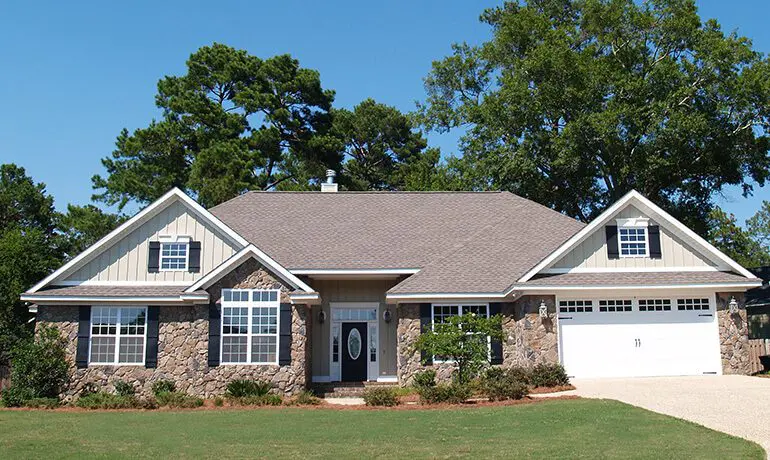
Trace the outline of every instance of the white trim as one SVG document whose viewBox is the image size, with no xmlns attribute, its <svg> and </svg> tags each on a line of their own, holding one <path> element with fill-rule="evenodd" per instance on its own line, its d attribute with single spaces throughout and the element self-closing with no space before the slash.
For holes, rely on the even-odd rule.
<svg viewBox="0 0 770 460">
<path fill-rule="evenodd" d="M 144 366 L 146 361 L 147 345 L 148 313 L 148 306 L 125 306 L 103 305 L 93 305 L 90 309 L 88 350 L 88 367 L 107 366 Z M 115 334 L 96 334 L 97 338 L 105 337 L 106 338 L 114 337 L 115 339 L 113 362 L 91 362 L 91 355 L 92 341 L 94 337 L 93 330 L 94 308 L 114 308 L 118 310 Z M 145 315 L 145 322 L 142 335 L 122 335 L 120 331 L 122 326 L 121 310 L 124 308 L 143 308 Z M 135 338 L 142 337 L 144 342 L 141 362 L 121 363 L 119 361 L 120 337 L 130 337 Z"/>
<path fill-rule="evenodd" d="M 162 243 L 190 243 L 192 239 L 190 236 L 185 236 L 173 234 L 168 235 L 158 235 L 158 241 Z"/>
<path fill-rule="evenodd" d="M 628 225 L 626 226 L 617 228 L 617 232 L 618 254 L 620 259 L 631 258 L 650 258 L 650 241 L 648 227 L 646 226 Z M 621 231 L 631 229 L 643 229 L 644 239 L 644 254 L 623 254 L 623 244 L 634 244 L 639 242 L 627 241 L 622 241 Z"/>
<path fill-rule="evenodd" d="M 296 275 L 352 275 L 356 276 L 363 275 L 409 275 L 418 273 L 421 270 L 417 268 L 393 268 L 391 269 L 289 269 L 290 272 Z"/>
<path fill-rule="evenodd" d="M 741 288 L 746 289 L 761 286 L 761 282 L 751 283 L 715 283 L 697 284 L 675 285 L 587 285 L 565 286 L 548 286 L 546 285 L 518 286 L 513 289 L 519 291 L 546 291 L 593 290 L 619 290 L 632 289 L 636 290 L 649 289 L 713 289 L 718 291 L 720 289 Z"/>
<path fill-rule="evenodd" d="M 317 305 L 321 303 L 320 295 L 317 293 L 306 293 L 308 294 L 300 293 L 290 293 L 289 298 L 292 304 L 296 304 Z"/>
<path fill-rule="evenodd" d="M 251 256 L 255 257 L 258 261 L 264 265 L 292 286 L 308 293 L 314 293 L 314 290 L 255 246 L 250 244 L 242 249 L 185 290 L 185 292 L 193 292 L 200 289 L 205 289 L 225 275 L 231 270 Z"/>
<path fill-rule="evenodd" d="M 55 286 L 137 286 L 135 287 L 144 286 L 142 287 L 151 286 L 189 286 L 191 281 L 110 281 L 88 280 L 66 280 L 56 282 Z"/>
<path fill-rule="evenodd" d="M 159 256 L 158 263 L 159 261 L 159 272 L 187 272 L 189 263 L 190 253 L 190 246 L 189 242 L 177 241 L 160 241 Z M 183 246 L 185 249 L 185 256 L 164 256 L 164 246 L 173 244 Z M 164 257 L 166 259 L 184 259 L 184 266 L 177 268 L 163 268 Z"/>
<path fill-rule="evenodd" d="M 219 359 L 220 365 L 226 366 L 235 365 L 258 366 L 280 366 L 280 327 L 281 319 L 280 296 L 281 293 L 279 289 L 252 289 L 228 288 L 222 289 L 221 300 L 220 342 L 219 353 Z M 224 333 L 225 322 L 224 320 L 224 308 L 247 308 L 247 320 L 246 333 L 242 334 Z M 243 362 L 226 362 L 223 358 L 224 353 L 223 348 L 224 337 L 243 337 L 247 337 L 246 350 L 247 361 Z M 254 337 L 275 337 L 275 362 L 252 362 L 252 345 Z M 253 333 L 253 308 L 275 308 L 276 314 L 276 320 L 275 333 Z M 248 301 L 228 301 L 224 300 L 224 291 L 229 291 L 248 292 Z M 276 292 L 276 300 L 272 301 L 257 301 L 253 299 L 256 292 Z"/>
<path fill-rule="evenodd" d="M 701 246 L 705 251 L 737 272 L 750 279 L 757 279 L 754 275 L 739 264 L 724 254 L 694 232 L 636 191 L 632 190 L 612 205 L 595 219 L 521 277 L 518 282 L 523 283 L 553 264 L 583 241 L 633 200 L 645 207 L 650 213 L 655 214 L 666 224 L 678 231 L 681 235 L 695 243 L 695 246 Z"/>
<path fill-rule="evenodd" d="M 342 381 L 342 358 L 343 348 L 342 325 L 345 323 L 367 323 L 366 359 L 366 368 L 367 372 L 366 381 L 372 381 L 376 380 L 379 373 L 379 368 L 382 355 L 380 345 L 380 302 L 329 302 L 329 342 L 328 346 L 329 352 L 329 374 L 330 381 Z M 334 309 L 351 309 L 376 310 L 375 319 L 371 320 L 334 320 Z M 373 324 L 377 329 L 376 340 L 377 358 L 374 364 L 371 360 L 370 340 L 370 330 Z M 339 354 L 337 363 L 333 363 L 333 329 L 336 325 L 339 329 Z"/>
<path fill-rule="evenodd" d="M 34 304 L 28 307 L 28 312 L 33 314 L 37 314 L 38 312 L 38 305 Z"/>
<path fill-rule="evenodd" d="M 543 274 L 556 274 L 579 273 L 653 273 L 676 272 L 715 272 L 720 271 L 717 267 L 709 266 L 702 266 L 698 267 L 641 267 L 637 268 L 633 267 L 621 267 L 617 268 L 607 267 L 594 267 L 596 268 L 586 267 L 558 268 L 549 268 L 540 272 Z"/>
<path fill-rule="evenodd" d="M 311 381 L 314 383 L 327 383 L 331 382 L 331 377 L 327 375 L 328 376 L 312 376 Z"/>
<path fill-rule="evenodd" d="M 649 218 L 643 217 L 636 217 L 634 218 L 620 218 L 616 219 L 616 223 L 618 227 L 649 227 Z"/>
<path fill-rule="evenodd" d="M 196 213 L 208 221 L 220 230 L 234 242 L 242 246 L 246 246 L 248 242 L 178 188 L 173 188 L 160 198 L 149 205 L 104 237 L 32 287 L 27 293 L 31 294 L 36 292 L 58 278 L 79 267 L 81 263 L 88 261 L 90 256 L 98 253 L 104 247 L 122 237 L 136 227 L 142 224 L 148 219 L 175 201 L 180 200 Z"/>
<path fill-rule="evenodd" d="M 198 300 L 204 302 L 208 302 L 208 295 L 197 295 L 185 296 L 184 300 L 181 296 L 143 297 L 117 297 L 95 296 L 56 296 L 34 295 L 23 295 L 19 298 L 24 301 L 47 304 L 60 304 L 65 305 L 87 303 L 129 303 L 133 304 L 138 303 L 146 304 L 169 303 L 175 303 L 180 304 Z"/>
<path fill-rule="evenodd" d="M 379 376 L 376 381 L 378 382 L 387 383 L 398 383 L 398 377 L 396 376 Z"/>
</svg>

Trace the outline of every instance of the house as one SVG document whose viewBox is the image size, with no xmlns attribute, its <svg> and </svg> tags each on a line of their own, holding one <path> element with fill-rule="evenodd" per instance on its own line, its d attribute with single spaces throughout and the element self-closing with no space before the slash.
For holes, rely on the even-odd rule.
<svg viewBox="0 0 770 460">
<path fill-rule="evenodd" d="M 748 373 L 747 330 L 743 292 L 761 284 L 760 280 L 637 192 L 630 192 L 587 225 L 508 192 L 339 192 L 331 181 L 319 192 L 249 192 L 208 210 L 175 188 L 22 295 L 41 323 L 56 324 L 69 339 L 73 368 L 70 397 L 87 383 L 130 380 L 148 392 L 152 382 L 163 377 L 175 380 L 179 389 L 203 396 L 219 395 L 231 378 L 268 379 L 287 394 L 301 391 L 313 382 L 370 381 L 409 383 L 414 371 L 430 366 L 445 375 L 451 365 L 417 353 L 411 345 L 422 332 L 453 314 L 503 315 L 504 340 L 490 343 L 491 361 L 506 366 L 560 361 L 573 377 L 690 375 Z"/>
</svg>

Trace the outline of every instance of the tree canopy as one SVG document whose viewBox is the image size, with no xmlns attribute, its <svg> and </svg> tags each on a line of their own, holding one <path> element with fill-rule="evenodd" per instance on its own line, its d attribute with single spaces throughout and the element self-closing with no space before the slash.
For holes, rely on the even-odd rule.
<svg viewBox="0 0 770 460">
<path fill-rule="evenodd" d="M 715 20 L 701 21 L 693 0 L 534 0 L 511 3 L 485 11 L 480 19 L 492 28 L 493 39 L 479 46 L 455 43 L 452 55 L 434 63 L 426 81 L 427 99 L 420 107 L 421 119 L 428 128 L 443 131 L 463 126 L 466 130 L 461 141 L 462 156 L 451 161 L 452 172 L 466 188 L 509 190 L 587 222 L 630 189 L 637 189 L 705 236 L 714 196 L 727 185 L 740 185 L 747 196 L 755 183 L 763 185 L 767 179 L 770 111 L 770 61 L 754 50 L 749 39 L 732 34 L 725 34 Z"/>
</svg>

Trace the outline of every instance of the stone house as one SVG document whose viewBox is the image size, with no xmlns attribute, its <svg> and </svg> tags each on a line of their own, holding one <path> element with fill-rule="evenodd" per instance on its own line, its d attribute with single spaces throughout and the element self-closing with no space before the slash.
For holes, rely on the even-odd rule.
<svg viewBox="0 0 770 460">
<path fill-rule="evenodd" d="M 471 313 L 503 316 L 504 340 L 490 343 L 490 362 L 504 366 L 561 362 L 574 377 L 686 375 L 748 372 L 747 332 L 743 293 L 762 282 L 637 192 L 632 191 L 587 225 L 508 192 L 338 192 L 336 184 L 326 183 L 321 192 L 250 192 L 207 210 L 175 188 L 22 295 L 41 324 L 55 324 L 68 338 L 74 376 L 65 396 L 72 397 L 88 382 L 110 385 L 117 379 L 128 380 L 147 393 L 155 379 L 173 379 L 183 391 L 207 397 L 223 393 L 227 381 L 237 378 L 267 379 L 288 395 L 303 390 L 314 382 L 373 381 L 408 384 L 414 372 L 429 365 L 446 375 L 449 364 L 418 355 L 411 346 L 419 335 L 449 316 Z"/>
</svg>

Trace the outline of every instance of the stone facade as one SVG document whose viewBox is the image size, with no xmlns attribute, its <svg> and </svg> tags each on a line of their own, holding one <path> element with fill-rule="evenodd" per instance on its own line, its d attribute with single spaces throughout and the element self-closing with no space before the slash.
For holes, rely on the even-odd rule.
<svg viewBox="0 0 770 460">
<path fill-rule="evenodd" d="M 63 396 L 68 401 L 88 383 L 94 383 L 108 390 L 112 389 L 116 380 L 132 382 L 140 395 L 150 395 L 152 383 L 160 379 L 169 379 L 176 382 L 177 389 L 197 396 L 210 397 L 223 394 L 227 383 L 234 379 L 258 379 L 271 381 L 280 392 L 293 394 L 304 390 L 309 382 L 309 368 L 310 352 L 308 340 L 309 308 L 304 305 L 292 305 L 292 332 L 291 363 L 287 365 L 221 365 L 213 367 L 208 366 L 209 305 L 162 306 L 159 310 L 158 362 L 156 369 L 149 369 L 142 366 L 91 366 L 81 369 L 74 368 L 74 360 L 77 346 L 78 306 L 40 306 L 38 314 L 38 324 L 55 324 L 68 340 L 68 351 L 72 359 L 72 378 Z M 216 302 L 223 287 L 281 289 L 281 302 L 288 302 L 289 288 L 284 286 L 254 260 L 250 259 L 209 289 L 212 300 Z"/>
<path fill-rule="evenodd" d="M 748 325 L 743 293 L 717 293 L 716 297 L 717 305 L 717 317 L 719 325 L 719 336 L 723 374 L 734 374 L 747 375 L 751 373 L 751 366 L 749 350 Z M 731 314 L 729 310 L 729 302 L 734 296 L 740 308 L 737 313 Z"/>
<path fill-rule="evenodd" d="M 555 317 L 554 296 L 529 297 L 525 296 L 511 303 L 503 303 L 501 310 L 503 321 L 503 367 L 518 366 L 530 366 L 540 363 L 558 363 L 558 343 Z M 449 380 L 454 366 L 447 363 L 437 363 L 427 367 L 420 364 L 420 353 L 414 349 L 414 344 L 421 332 L 419 304 L 402 304 L 398 306 L 397 350 L 398 378 L 401 385 L 409 385 L 415 372 L 429 368 L 435 370 L 439 380 Z M 541 300 L 547 303 L 549 311 L 549 319 L 539 318 L 539 307 Z"/>
</svg>

